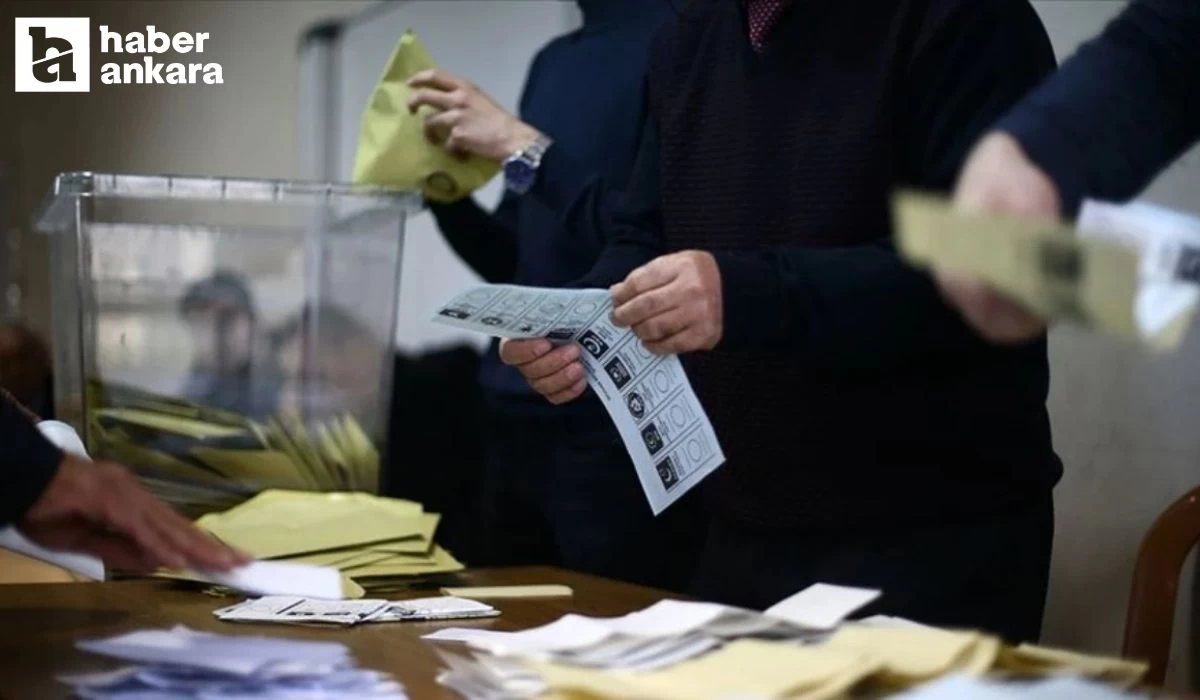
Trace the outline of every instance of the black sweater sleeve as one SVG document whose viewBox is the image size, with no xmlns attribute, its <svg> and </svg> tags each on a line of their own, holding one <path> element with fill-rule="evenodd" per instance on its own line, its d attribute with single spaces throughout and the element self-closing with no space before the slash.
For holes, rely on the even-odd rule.
<svg viewBox="0 0 1200 700">
<path fill-rule="evenodd" d="M 828 249 L 786 245 L 757 252 L 717 252 L 716 256 L 722 277 L 724 301 L 724 336 L 721 348 L 733 350 L 783 350 L 812 363 L 836 369 L 875 370 L 907 363 L 931 354 L 956 353 L 985 346 L 943 302 L 929 276 L 904 264 L 881 231 L 880 243 Z M 1041 23 L 1026 0 L 931 2 L 932 7 L 944 8 L 944 16 L 929 20 L 914 46 L 900 98 L 897 125 L 901 170 L 898 184 L 942 191 L 950 188 L 969 148 L 996 120 L 1054 68 L 1053 52 Z"/>
<path fill-rule="evenodd" d="M 591 234 L 607 241 L 604 249 L 588 274 L 571 285 L 575 287 L 607 287 L 620 281 L 639 266 L 666 252 L 663 238 L 659 178 L 659 140 L 657 128 L 652 117 L 647 117 L 643 124 L 641 142 L 628 185 L 620 205 L 613 208 L 611 215 L 599 214 L 585 216 L 585 208 L 578 208 L 569 223 L 573 231 L 584 230 L 589 226 L 603 226 L 608 228 L 609 234 L 605 239 L 602 233 Z"/>
<path fill-rule="evenodd" d="M 510 283 L 514 280 L 519 250 L 516 232 L 519 215 L 517 202 L 513 194 L 507 192 L 494 213 L 486 212 L 471 196 L 449 205 L 429 202 L 429 207 L 444 237 L 456 254 L 489 283 Z"/>
<path fill-rule="evenodd" d="M 1028 154 L 1057 183 L 1066 213 L 1074 214 L 1084 196 L 1121 200 L 1135 195 L 1200 136 L 1200 90 L 1196 81 L 1200 70 L 1200 3 L 1196 0 L 1135 0 L 1109 25 L 1100 37 L 1086 44 L 1051 78 L 1001 121 L 998 128 L 1014 135 Z"/>
<path fill-rule="evenodd" d="M 62 452 L 44 438 L 36 427 L 7 396 L 0 394 L 0 476 L 0 526 L 7 526 L 20 520 L 29 508 L 41 495 L 55 475 L 63 456 Z"/>
</svg>

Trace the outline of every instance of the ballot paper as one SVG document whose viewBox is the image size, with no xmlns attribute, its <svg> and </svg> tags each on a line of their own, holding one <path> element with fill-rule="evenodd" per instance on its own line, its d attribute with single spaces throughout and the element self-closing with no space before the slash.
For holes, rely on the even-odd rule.
<svg viewBox="0 0 1200 700">
<path fill-rule="evenodd" d="M 220 620 L 234 622 L 265 622 L 289 624 L 323 624 L 343 626 L 371 623 L 485 618 L 500 615 L 499 611 L 491 606 L 478 602 L 449 596 L 399 601 L 368 599 L 335 601 L 315 600 L 292 596 L 271 596 L 251 600 L 215 611 L 214 615 Z"/>
<path fill-rule="evenodd" d="M 116 671 L 59 676 L 81 697 L 141 700 L 152 698 L 317 698 L 328 700 L 370 698 L 401 700 L 406 697 L 400 684 L 383 674 L 356 668 L 348 648 L 339 643 L 302 641 L 252 636 L 232 636 L 196 632 L 183 626 L 167 630 L 141 630 L 110 638 L 79 642 L 79 649 L 136 664 Z"/>
<path fill-rule="evenodd" d="M 568 614 L 546 625 L 516 632 L 453 628 L 439 630 L 423 637 L 431 641 L 464 642 L 475 649 L 497 655 L 547 659 L 581 666 L 641 670 L 662 668 L 699 655 L 716 647 L 726 640 L 750 636 L 813 639 L 826 635 L 829 629 L 878 596 L 878 591 L 818 585 L 782 601 L 776 606 L 783 614 L 779 616 L 709 602 L 662 600 L 646 608 L 623 616 L 607 618 Z M 818 627 L 809 627 L 808 622 L 817 622 Z"/>
<path fill-rule="evenodd" d="M 1086 200 L 1081 208 L 1077 223 L 1081 238 L 1107 240 L 1123 244 L 1140 251 L 1139 264 L 1140 287 L 1135 302 L 1135 313 L 1145 332 L 1151 335 L 1169 334 L 1176 319 L 1187 319 L 1200 301 L 1200 218 L 1155 205 L 1139 202 L 1120 204 Z"/>
<path fill-rule="evenodd" d="M 297 595 L 326 599 L 340 599 L 342 595 L 341 575 L 335 568 L 267 561 L 257 561 L 227 572 L 189 572 L 195 579 L 222 585 L 241 592 L 262 595 Z"/>
<path fill-rule="evenodd" d="M 480 285 L 459 295 L 436 311 L 433 321 L 504 338 L 547 338 L 555 343 L 578 343 L 589 386 L 601 400 L 617 428 L 635 466 L 641 484 L 655 515 L 661 512 L 724 463 L 724 455 L 711 424 L 689 382 L 677 355 L 659 356 L 649 352 L 631 330 L 617 328 L 610 321 L 612 302 L 608 291 L 599 289 L 573 290 L 500 285 Z"/>
<path fill-rule="evenodd" d="M 1021 217 L 957 211 L 948 201 L 903 191 L 893 200 L 899 250 L 913 264 L 972 275 L 1047 318 L 1078 323 L 1107 333 L 1139 339 L 1154 349 L 1173 349 L 1180 344 L 1200 298 L 1194 287 L 1200 262 L 1195 241 L 1200 225 L 1186 221 L 1192 217 L 1145 205 L 1121 206 L 1090 203 L 1081 214 L 1078 226 Z"/>
</svg>

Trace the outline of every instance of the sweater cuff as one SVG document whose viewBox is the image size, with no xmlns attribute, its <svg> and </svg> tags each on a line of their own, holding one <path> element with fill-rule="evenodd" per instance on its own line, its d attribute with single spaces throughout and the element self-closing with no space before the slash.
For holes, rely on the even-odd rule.
<svg viewBox="0 0 1200 700">
<path fill-rule="evenodd" d="M 63 452 L 46 440 L 37 427 L 6 401 L 0 399 L 0 430 L 4 444 L 3 456 L 0 460 L 4 493 L 0 500 L 4 505 L 0 517 L 0 525 L 11 524 L 20 521 L 29 509 L 41 496 L 57 473 L 63 458 Z"/>
<path fill-rule="evenodd" d="M 529 193 L 550 210 L 560 215 L 565 212 L 574 204 L 592 176 L 588 169 L 557 143 L 553 143 L 543 156 L 534 184 Z"/>
<path fill-rule="evenodd" d="M 1030 160 L 1045 172 L 1058 188 L 1063 217 L 1073 220 L 1077 214 L 1087 190 L 1087 183 L 1078 165 L 1084 162 L 1084 157 L 1075 146 L 1071 135 L 1063 133 L 1047 118 L 1032 107 L 1023 107 L 1012 112 L 997 124 L 996 129 L 1006 132 L 1016 139 Z"/>
<path fill-rule="evenodd" d="M 722 292 L 723 333 L 718 349 L 725 350 L 760 349 L 779 345 L 782 341 L 785 322 L 781 288 L 776 267 L 767 259 L 754 253 L 721 251 L 713 253 L 720 273 Z"/>
</svg>

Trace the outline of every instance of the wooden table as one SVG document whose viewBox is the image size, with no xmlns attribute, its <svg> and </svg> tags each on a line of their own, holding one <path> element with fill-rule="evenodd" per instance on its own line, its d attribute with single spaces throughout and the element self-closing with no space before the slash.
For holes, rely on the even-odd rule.
<svg viewBox="0 0 1200 700">
<path fill-rule="evenodd" d="M 649 605 L 666 595 L 659 591 L 550 568 L 517 568 L 472 571 L 463 576 L 465 585 L 566 584 L 575 590 L 574 598 L 493 601 L 503 615 L 488 620 L 441 623 L 391 623 L 340 629 L 226 623 L 216 620 L 211 612 L 238 599 L 213 597 L 169 582 L 145 581 L 0 586 L 0 700 L 68 698 L 70 689 L 54 680 L 57 674 L 98 670 L 121 665 L 74 649 L 77 640 L 108 636 L 142 628 L 163 628 L 182 624 L 197 630 L 235 634 L 261 634 L 302 639 L 331 640 L 348 644 L 361 666 L 390 672 L 404 684 L 411 698 L 458 698 L 434 682 L 439 664 L 430 646 L 418 637 L 443 626 L 469 626 L 500 630 L 516 630 L 547 623 L 568 612 L 608 616 L 623 614 Z M 437 593 L 426 591 L 385 597 L 398 599 L 430 596 Z"/>
</svg>

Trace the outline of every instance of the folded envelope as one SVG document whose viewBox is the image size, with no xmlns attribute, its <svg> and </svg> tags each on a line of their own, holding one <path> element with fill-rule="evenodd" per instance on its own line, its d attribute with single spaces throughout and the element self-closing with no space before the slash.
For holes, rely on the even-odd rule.
<svg viewBox="0 0 1200 700">
<path fill-rule="evenodd" d="M 275 558 L 319 552 L 398 539 L 420 533 L 421 505 L 407 501 L 381 498 L 362 493 L 317 493 L 271 490 L 223 513 L 208 514 L 196 523 L 224 541 L 260 558 Z"/>
<path fill-rule="evenodd" d="M 948 201 L 912 193 L 899 193 L 893 202 L 899 250 L 913 264 L 973 275 L 1046 318 L 1070 321 L 1112 334 L 1141 339 L 1155 347 L 1171 348 L 1181 340 L 1180 323 L 1157 324 L 1154 330 L 1144 326 L 1136 309 L 1139 292 L 1139 252 L 1128 244 L 1112 240 L 1080 237 L 1069 225 L 1011 216 L 957 212 Z"/>
<path fill-rule="evenodd" d="M 856 654 L 820 648 L 751 640 L 740 640 L 710 654 L 657 671 L 641 672 L 592 670 L 556 664 L 534 662 L 529 666 L 537 671 L 552 691 L 601 698 L 656 698 L 662 700 L 688 700 L 710 698 L 789 698 L 798 697 L 819 698 L 837 695 L 869 676 L 877 667 L 870 660 Z"/>
<path fill-rule="evenodd" d="M 997 670 L 1025 676 L 1040 676 L 1061 673 L 1073 673 L 1103 680 L 1122 686 L 1133 686 L 1142 680 L 1148 669 L 1148 665 L 1139 661 L 1087 655 L 1069 651 L 1024 644 L 1018 647 L 1004 649 L 997 662 Z"/>
<path fill-rule="evenodd" d="M 849 624 L 841 627 L 823 646 L 830 649 L 863 655 L 880 662 L 879 680 L 885 684 L 907 686 L 953 672 L 960 672 L 978 675 L 987 672 L 994 664 L 1000 649 L 999 641 L 976 632 L 958 632 L 928 627 L 902 626 L 880 626 Z"/>
<path fill-rule="evenodd" d="M 441 202 L 452 202 L 467 196 L 493 178 L 500 169 L 497 163 L 477 157 L 460 159 L 438 144 L 431 143 L 425 133 L 425 119 L 437 110 L 424 106 L 414 114 L 410 113 L 407 104 L 412 92 L 405 82 L 415 73 L 434 67 L 434 62 L 414 32 L 410 30 L 401 37 L 382 76 L 372 94 L 362 117 L 353 173 L 354 182 L 422 191 L 428 199 Z"/>
</svg>

